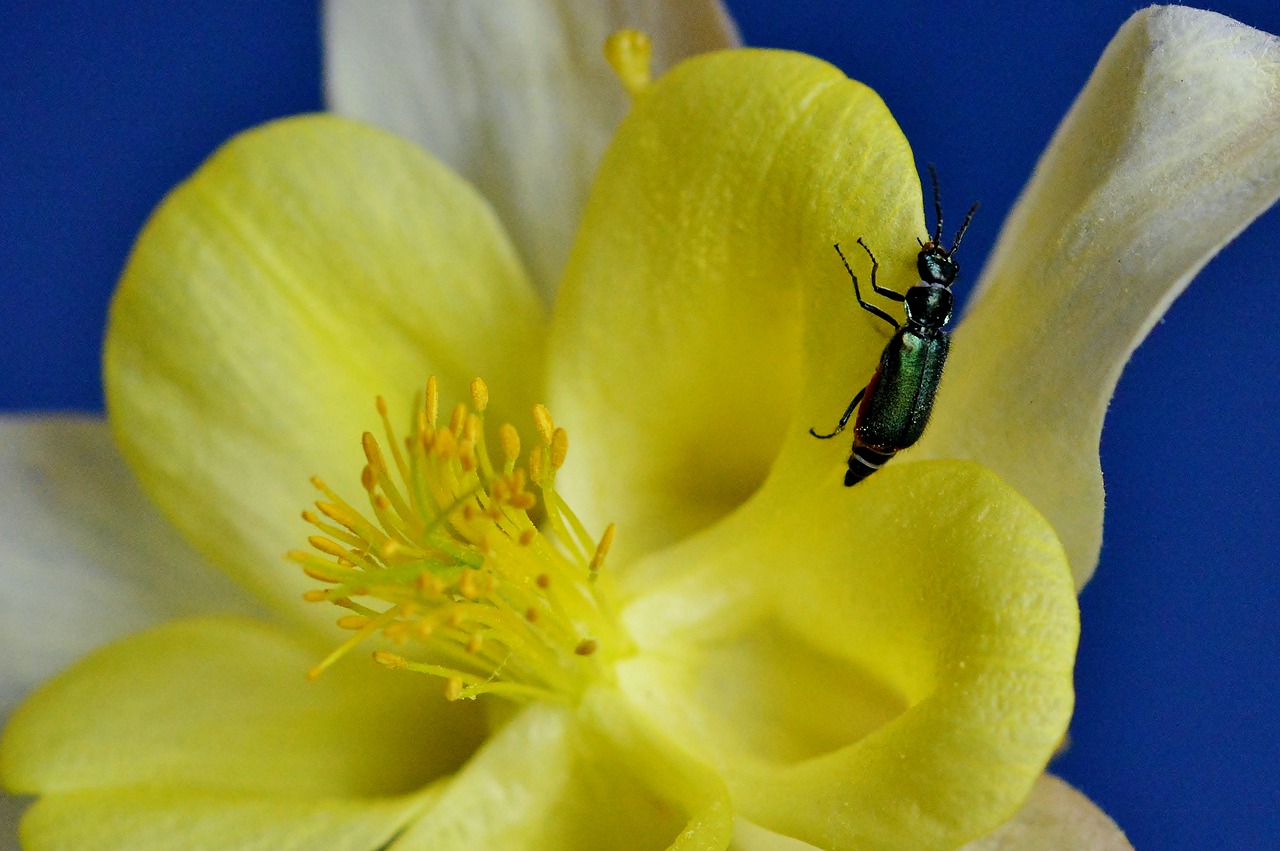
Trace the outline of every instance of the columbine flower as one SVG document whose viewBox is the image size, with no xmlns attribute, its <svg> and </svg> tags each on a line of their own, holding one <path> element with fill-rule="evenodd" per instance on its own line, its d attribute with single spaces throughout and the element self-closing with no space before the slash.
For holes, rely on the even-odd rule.
<svg viewBox="0 0 1280 851">
<path fill-rule="evenodd" d="M 550 324 L 496 217 L 468 185 L 415 147 L 377 130 L 325 116 L 277 122 L 233 140 L 164 202 L 140 238 L 113 307 L 107 354 L 108 399 L 118 441 L 145 487 L 189 540 L 268 603 L 276 620 L 201 619 L 164 626 L 103 649 L 34 694 L 5 732 L 0 775 L 12 790 L 42 795 L 23 825 L 29 846 L 207 847 L 718 848 L 802 840 L 827 848 L 952 848 L 1003 823 L 1034 787 L 1022 816 L 1001 830 L 1009 848 L 1120 840 L 1052 780 L 1035 781 L 1066 728 L 1077 623 L 1073 589 L 1093 568 L 1101 510 L 1095 450 L 1102 405 L 1136 336 L 1207 256 L 1274 199 L 1280 185 L 1275 40 L 1215 15 L 1168 9 L 1140 14 L 1122 30 L 1046 156 L 1004 234 L 974 310 L 961 327 L 936 419 L 922 445 L 848 492 L 838 486 L 844 456 L 807 437 L 867 374 L 883 340 L 855 310 L 827 245 L 856 234 L 877 248 L 883 284 L 910 284 L 916 236 L 926 233 L 909 148 L 876 96 L 823 63 L 793 53 L 732 51 L 691 60 L 648 86 L 635 44 L 616 53 L 637 98 L 597 177 Z M 305 518 L 322 533 L 289 564 L 278 553 L 306 535 L 295 519 L 316 474 L 321 498 Z M 341 606 L 348 645 L 309 616 L 299 596 Z"/>
</svg>

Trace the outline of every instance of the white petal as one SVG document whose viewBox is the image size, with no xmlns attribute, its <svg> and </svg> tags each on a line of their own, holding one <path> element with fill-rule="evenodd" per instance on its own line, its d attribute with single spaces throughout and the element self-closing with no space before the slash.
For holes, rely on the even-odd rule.
<svg viewBox="0 0 1280 851">
<path fill-rule="evenodd" d="M 116 451 L 105 421 L 85 417 L 27 418 L 2 417 L 0 429 L 0 635 L 0 718 L 35 685 L 95 646 L 171 617 L 211 612 L 254 612 L 250 601 L 182 541 L 140 491 Z"/>
<path fill-rule="evenodd" d="M 19 798 L 0 791 L 0 851 L 20 851 L 17 839 L 18 822 L 23 811 L 33 799 L 28 797 Z"/>
<path fill-rule="evenodd" d="M 1078 587 L 1094 570 L 1101 540 L 1102 484 L 1097 452 L 1103 418 L 1124 362 L 1169 305 L 1210 257 L 1280 196 L 1280 40 L 1217 14 L 1178 7 L 1155 7 L 1135 14 L 1117 34 L 1054 138 L 1004 228 L 972 308 L 957 332 L 948 374 L 921 456 L 973 458 L 999 471 L 1052 521 L 1067 548 Z"/>
<path fill-rule="evenodd" d="M 330 109 L 391 129 L 418 142 L 478 187 L 498 211 L 544 296 L 553 296 L 600 155 L 627 106 L 626 94 L 602 57 L 604 39 L 621 27 L 646 30 L 654 40 L 654 71 L 661 71 L 688 55 L 737 44 L 733 23 L 718 0 L 557 0 L 507 0 L 501 3 L 428 0 L 326 0 L 324 20 L 326 93 Z"/>
</svg>

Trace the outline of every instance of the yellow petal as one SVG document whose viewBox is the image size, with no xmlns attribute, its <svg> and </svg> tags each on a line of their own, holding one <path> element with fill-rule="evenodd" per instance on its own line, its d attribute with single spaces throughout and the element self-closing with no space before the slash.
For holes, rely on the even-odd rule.
<svg viewBox="0 0 1280 851">
<path fill-rule="evenodd" d="M 664 69 L 684 57 L 738 43 L 732 22 L 718 0 L 652 0 L 600 3 L 595 0 L 507 0 L 501 3 L 445 3 L 404 0 L 371 4 L 350 0 L 328 0 L 324 9 L 326 100 L 335 111 L 389 128 L 419 143 L 479 188 L 501 216 L 548 303 L 555 293 L 588 190 L 603 150 L 628 104 L 625 90 L 605 62 L 602 47 L 608 34 L 625 27 L 644 30 L 653 38 L 656 68 Z"/>
<path fill-rule="evenodd" d="M 473 190 L 413 145 L 376 129 L 332 117 L 312 116 L 269 124 L 230 141 L 163 202 L 140 235 L 112 305 L 105 352 L 108 411 L 124 454 L 147 491 L 197 548 L 247 586 L 293 613 L 306 580 L 281 554 L 306 534 L 297 513 L 315 497 L 308 477 L 319 474 L 339 488 L 354 485 L 362 465 L 360 433 L 379 429 L 372 399 L 382 392 L 404 413 L 431 373 L 438 374 L 445 398 L 465 398 L 470 378 L 482 374 L 494 391 L 495 417 L 526 416 L 541 383 L 541 310 L 493 214 Z"/>
<path fill-rule="evenodd" d="M 1216 14 L 1178 7 L 1156 7 L 1137 13 L 1117 34 L 1050 146 L 1002 232 L 981 289 L 958 330 L 934 418 L 918 450 L 921 456 L 974 458 L 998 471 L 1050 519 L 1066 546 L 1078 587 L 1092 574 L 1100 545 L 1103 502 L 1097 446 L 1105 410 L 1127 357 L 1205 262 L 1280 195 L 1280 40 Z"/>
<path fill-rule="evenodd" d="M 304 674 L 325 652 L 324 645 L 303 644 L 276 629 L 241 621 L 199 620 L 171 624 L 103 648 L 41 688 L 15 713 L 0 742 L 0 782 L 11 791 L 42 795 L 154 785 L 218 792 L 294 797 L 360 797 L 394 795 L 417 789 L 460 765 L 480 740 L 477 716 L 447 703 L 429 683 L 379 668 L 362 659 L 346 659 L 317 680 L 307 681 Z"/>
<path fill-rule="evenodd" d="M 664 736 L 645 726 L 609 691 L 599 690 L 587 695 L 578 711 L 547 705 L 531 705 L 494 735 L 443 791 L 430 810 L 395 847 L 400 851 L 479 851 L 518 848 L 528 851 L 620 851 L 669 848 L 684 851 L 723 849 L 730 840 L 731 810 L 726 790 L 712 772 L 674 749 Z"/>
<path fill-rule="evenodd" d="M 556 308 L 551 373 L 552 410 L 575 437 L 563 487 L 594 528 L 616 520 L 623 552 L 647 551 L 707 525 L 741 503 L 763 480 L 792 421 L 801 388 L 802 312 L 829 313 L 838 345 L 816 355 L 828 369 L 818 380 L 830 386 L 826 405 L 833 409 L 847 401 L 850 372 L 869 371 L 884 341 L 872 318 L 853 309 L 851 285 L 831 244 L 864 238 L 880 256 L 882 284 L 901 286 L 914 276 L 915 236 L 923 232 L 918 182 L 907 143 L 878 96 L 828 64 L 800 54 L 771 51 L 731 51 L 695 58 L 672 70 L 641 95 L 603 160 Z"/>
<path fill-rule="evenodd" d="M 7 713 L 31 688 L 98 645 L 172 617 L 209 613 L 255 613 L 253 601 L 199 557 L 169 526 L 142 493 L 114 447 L 105 420 L 88 417 L 0 417 L 0 541 L 4 541 L 3 579 L 5 586 L 0 605 L 0 716 Z"/>
<path fill-rule="evenodd" d="M 375 851 L 384 847 L 423 804 L 413 797 L 388 799 L 266 798 L 256 795 L 218 793 L 201 789 L 136 787 L 57 794 L 40 800 L 22 822 L 20 837 L 27 851 L 74 848 L 101 851 L 171 851 L 177 847 L 194 851 L 310 851 L 321 848 L 327 851 Z"/>
<path fill-rule="evenodd" d="M 1132 846 L 1112 820 L 1082 794 L 1060 779 L 1046 774 L 1037 781 L 1029 798 L 1011 820 L 989 835 L 965 845 L 961 851 L 1133 851 Z"/>
<path fill-rule="evenodd" d="M 826 849 L 950 849 L 1005 822 L 1024 799 L 1064 735 L 1073 704 L 1072 675 L 1079 614 L 1064 552 L 1044 518 L 998 478 L 976 465 L 959 462 L 895 463 L 849 491 L 833 481 L 788 496 L 768 487 L 755 501 L 708 533 L 661 556 L 674 562 L 686 547 L 751 572 L 773 605 L 738 605 L 704 620 L 679 610 L 667 626 L 637 633 L 645 652 L 619 668 L 623 689 L 680 740 L 718 766 L 740 815 L 764 827 Z M 628 610 L 644 607 L 651 620 L 665 616 L 641 597 Z"/>
</svg>

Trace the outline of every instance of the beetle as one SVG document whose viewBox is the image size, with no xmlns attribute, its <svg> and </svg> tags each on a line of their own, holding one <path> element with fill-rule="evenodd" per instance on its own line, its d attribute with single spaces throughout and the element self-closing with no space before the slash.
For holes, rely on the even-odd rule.
<svg viewBox="0 0 1280 851">
<path fill-rule="evenodd" d="M 926 427 L 949 350 L 951 336 L 944 330 L 953 312 L 953 296 L 950 289 L 960 270 L 954 255 L 979 205 L 975 203 L 969 210 L 949 249 L 941 243 L 943 221 L 939 186 L 935 169 L 929 167 L 933 183 L 936 226 L 930 241 L 921 243 L 916 265 L 921 279 L 903 294 L 877 284 L 878 262 L 862 238 L 856 240 L 871 260 L 871 287 L 876 294 L 904 305 L 906 322 L 903 326 L 883 310 L 863 299 L 858 280 L 838 243 L 834 246 L 851 278 L 858 306 L 894 327 L 894 333 L 884 349 L 878 367 L 868 384 L 855 395 L 832 432 L 823 435 L 810 428 L 810 434 L 819 439 L 831 439 L 842 432 L 856 408 L 853 445 L 843 483 L 849 488 L 873 474 L 900 451 L 916 443 Z"/>
</svg>

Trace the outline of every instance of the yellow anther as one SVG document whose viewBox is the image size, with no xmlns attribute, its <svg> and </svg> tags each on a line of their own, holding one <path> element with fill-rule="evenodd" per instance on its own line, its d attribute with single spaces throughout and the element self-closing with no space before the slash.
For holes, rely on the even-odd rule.
<svg viewBox="0 0 1280 851">
<path fill-rule="evenodd" d="M 408 660 L 404 657 L 398 654 L 386 651 L 375 651 L 372 655 L 373 661 L 380 665 L 393 669 L 405 669 L 408 665 Z"/>
<path fill-rule="evenodd" d="M 359 630 L 365 628 L 369 623 L 369 618 L 362 615 L 349 615 L 339 618 L 336 623 L 338 627 L 345 630 Z"/>
<path fill-rule="evenodd" d="M 372 467 L 367 465 L 363 467 L 361 474 L 361 484 L 366 491 L 372 492 L 377 487 L 377 477 L 375 472 Z"/>
<path fill-rule="evenodd" d="M 327 569 L 319 565 L 312 563 L 307 563 L 302 565 L 303 572 L 309 577 L 325 583 L 337 583 L 342 581 L 344 577 L 335 570 Z"/>
<path fill-rule="evenodd" d="M 604 561 L 613 542 L 616 530 L 616 524 L 610 523 L 603 534 L 597 546 L 589 566 L 592 574 L 596 573 L 603 567 Z"/>
<path fill-rule="evenodd" d="M 584 639 L 575 646 L 574 650 L 575 654 L 581 656 L 589 656 L 596 652 L 598 648 L 598 643 L 592 639 Z"/>
<path fill-rule="evenodd" d="M 442 581 L 434 575 L 429 573 L 424 573 L 419 575 L 416 581 L 417 586 L 420 591 L 430 596 L 441 596 L 444 591 L 444 586 Z"/>
<path fill-rule="evenodd" d="M 364 432 L 362 436 L 362 448 L 370 466 L 376 473 L 380 473 L 386 470 L 386 466 L 379 446 L 376 439 L 372 433 L 368 432 Z"/>
<path fill-rule="evenodd" d="M 432 374 L 427 381 L 425 397 L 425 409 L 426 419 L 429 425 L 434 428 L 437 422 L 439 401 L 438 384 L 436 377 Z"/>
<path fill-rule="evenodd" d="M 519 435 L 514 426 L 509 423 L 505 423 L 499 428 L 498 435 L 505 459 L 508 464 L 513 464 L 518 459 L 521 447 Z"/>
<path fill-rule="evenodd" d="M 379 415 L 384 418 L 388 416 L 388 406 L 384 397 L 380 395 L 377 395 L 375 401 L 376 409 Z"/>
<path fill-rule="evenodd" d="M 643 91 L 651 83 L 651 71 L 650 66 L 652 50 L 651 41 L 646 33 L 636 30 L 620 30 L 610 35 L 606 40 L 604 47 L 604 55 L 616 74 L 633 98 Z"/>
<path fill-rule="evenodd" d="M 457 446 L 453 431 L 447 430 L 441 430 L 435 433 L 432 448 L 432 453 L 436 456 L 443 459 L 452 459 L 455 455 Z"/>
<path fill-rule="evenodd" d="M 464 472 L 471 472 L 475 470 L 477 466 L 474 441 L 470 438 L 463 438 L 458 445 L 458 461 Z"/>
<path fill-rule="evenodd" d="M 528 464 L 529 476 L 532 482 L 538 484 L 542 482 L 543 474 L 543 447 L 536 447 L 531 453 L 529 457 Z"/>
<path fill-rule="evenodd" d="M 544 445 L 550 446 L 552 441 L 555 429 L 554 422 L 548 409 L 543 404 L 537 404 L 533 407 L 532 412 L 535 424 Z"/>
<path fill-rule="evenodd" d="M 567 456 L 568 446 L 568 438 L 567 431 L 562 428 L 558 428 L 554 431 L 550 447 L 550 465 L 553 470 L 558 470 L 565 462 Z"/>
<path fill-rule="evenodd" d="M 311 536 L 307 539 L 311 546 L 323 553 L 337 557 L 345 557 L 347 554 L 347 550 L 339 544 L 326 537 L 318 536 Z"/>
<path fill-rule="evenodd" d="M 518 541 L 521 546 L 529 546 L 537 539 L 537 532 L 535 528 L 531 527 L 524 530 L 520 535 Z"/>
<path fill-rule="evenodd" d="M 469 413 L 464 403 L 458 403 L 453 410 L 450 420 L 449 426 L 449 430 L 454 434 L 455 438 L 462 436 L 462 431 L 464 427 Z"/>
<path fill-rule="evenodd" d="M 323 602 L 329 599 L 328 593 L 321 589 L 313 589 L 306 592 L 302 595 L 302 599 L 307 602 Z"/>
<path fill-rule="evenodd" d="M 481 378 L 477 377 L 472 380 L 470 387 L 472 406 L 476 411 L 482 413 L 486 410 L 489 400 L 489 391 L 485 382 Z"/>
</svg>

